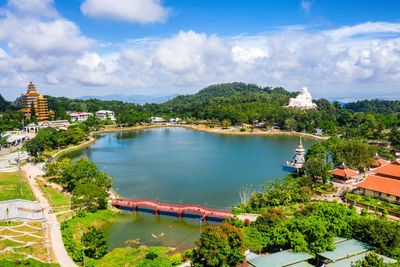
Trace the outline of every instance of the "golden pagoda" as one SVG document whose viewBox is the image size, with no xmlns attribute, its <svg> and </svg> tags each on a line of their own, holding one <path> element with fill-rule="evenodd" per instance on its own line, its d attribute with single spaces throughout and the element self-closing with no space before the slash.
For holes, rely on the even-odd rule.
<svg viewBox="0 0 400 267">
<path fill-rule="evenodd" d="M 29 119 L 31 118 L 31 112 L 32 108 L 34 109 L 37 120 L 40 121 L 48 120 L 49 114 L 47 99 L 37 92 L 36 89 L 35 85 L 31 82 L 29 83 L 27 92 L 23 97 L 23 102 L 26 108 L 22 110 L 25 112 L 25 117 Z"/>
</svg>

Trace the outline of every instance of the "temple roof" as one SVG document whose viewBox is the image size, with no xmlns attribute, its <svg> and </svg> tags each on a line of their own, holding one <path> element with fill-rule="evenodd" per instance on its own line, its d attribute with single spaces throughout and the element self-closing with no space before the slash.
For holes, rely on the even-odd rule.
<svg viewBox="0 0 400 267">
<path fill-rule="evenodd" d="M 336 176 L 339 176 L 345 178 L 350 178 L 358 174 L 357 172 L 352 170 L 348 168 L 341 168 L 339 167 L 331 171 L 332 174 Z"/>
<path fill-rule="evenodd" d="M 371 175 L 369 175 L 361 182 L 354 185 L 357 187 L 367 189 L 395 196 L 400 197 L 400 180 L 399 180 Z"/>
<path fill-rule="evenodd" d="M 400 162 L 398 161 L 394 161 L 390 163 L 388 163 L 386 164 L 373 170 L 374 173 L 387 176 L 391 176 L 395 177 L 400 178 Z"/>
<path fill-rule="evenodd" d="M 377 158 L 373 164 L 372 163 L 371 167 L 380 167 L 389 163 L 388 161 L 384 160 L 381 158 Z"/>
</svg>

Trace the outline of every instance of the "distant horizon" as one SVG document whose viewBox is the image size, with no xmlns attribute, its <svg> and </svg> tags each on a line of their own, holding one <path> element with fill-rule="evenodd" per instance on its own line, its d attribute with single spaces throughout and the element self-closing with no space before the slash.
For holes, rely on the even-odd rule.
<svg viewBox="0 0 400 267">
<path fill-rule="evenodd" d="M 14 99 L 23 93 L 29 81 L 33 80 L 42 94 L 75 98 L 87 95 L 123 94 L 128 95 L 151 95 L 192 94 L 211 84 L 239 81 L 266 86 L 281 86 L 290 91 L 297 91 L 306 85 L 314 98 L 347 98 L 351 99 L 378 98 L 400 99 L 400 2 L 393 0 L 371 1 L 344 0 L 332 1 L 295 0 L 286 2 L 257 0 L 251 1 L 206 0 L 200 1 L 168 0 L 121 0 L 117 1 L 105 0 L 3 0 L 0 5 L 0 93 L 7 99 Z"/>
<path fill-rule="evenodd" d="M 111 98 L 106 100 L 112 100 L 122 101 L 120 97 L 129 98 L 137 97 L 150 98 L 165 98 L 170 97 L 169 99 L 173 98 L 180 95 L 192 95 L 197 93 L 201 90 L 209 86 L 202 88 L 193 93 L 183 94 L 174 93 L 164 94 L 129 94 L 117 93 L 113 94 L 93 95 L 83 95 L 75 97 L 64 95 L 59 96 L 51 95 L 49 96 L 56 97 L 65 97 L 71 99 L 78 99 L 85 100 L 95 98 L 100 98 L 100 100 L 104 100 L 104 98 Z M 354 97 L 344 97 L 336 96 L 316 97 L 311 93 L 313 100 L 324 99 L 331 101 L 336 101 L 342 103 L 347 103 L 359 101 L 376 99 L 383 100 L 388 100 L 393 101 L 400 100 L 400 95 L 395 96 L 395 95 L 390 96 L 376 95 L 372 95 L 368 98 Z M 17 97 L 13 99 L 9 99 L 2 95 L 6 100 L 10 102 L 14 102 Z M 301 89 L 292 91 L 288 90 L 283 87 L 285 90 L 292 92 L 301 92 Z M 156 103 L 156 102 L 142 102 L 137 104 L 150 103 Z M 128 101 L 127 103 L 135 103 L 137 102 L 132 102 Z M 40 91 L 37 87 L 37 91 L 42 94 Z M 26 93 L 26 90 L 19 95 Z M 275 86 L 277 87 L 281 87 L 283 86 Z M 114 100 L 112 97 L 116 97 Z M 44 95 L 50 95 L 48 94 L 43 94 Z M 214 84 L 210 84 L 210 86 Z M 157 102 L 160 103 L 164 102 Z"/>
</svg>

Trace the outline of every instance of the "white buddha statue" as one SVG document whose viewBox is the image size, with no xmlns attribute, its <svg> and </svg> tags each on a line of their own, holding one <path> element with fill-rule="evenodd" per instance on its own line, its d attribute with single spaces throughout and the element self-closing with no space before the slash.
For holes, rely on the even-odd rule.
<svg viewBox="0 0 400 267">
<path fill-rule="evenodd" d="M 316 104 L 312 102 L 312 98 L 306 87 L 303 87 L 301 93 L 295 98 L 291 98 L 287 107 L 293 107 L 299 109 L 312 109 L 317 107 L 317 105 Z"/>
</svg>

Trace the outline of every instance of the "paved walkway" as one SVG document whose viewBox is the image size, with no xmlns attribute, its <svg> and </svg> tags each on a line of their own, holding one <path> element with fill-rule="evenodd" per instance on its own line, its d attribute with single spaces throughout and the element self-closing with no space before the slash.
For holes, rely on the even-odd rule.
<svg viewBox="0 0 400 267">
<path fill-rule="evenodd" d="M 76 266 L 76 265 L 69 256 L 64 246 L 61 233 L 60 226 L 54 213 L 50 214 L 49 212 L 50 206 L 48 201 L 41 190 L 37 182 L 34 177 L 44 174 L 42 170 L 43 165 L 34 165 L 29 163 L 22 167 L 27 176 L 32 178 L 27 180 L 29 180 L 30 186 L 34 194 L 39 201 L 41 205 L 47 225 L 48 225 L 50 236 L 50 241 L 55 255 L 58 262 L 61 266 Z"/>
</svg>

